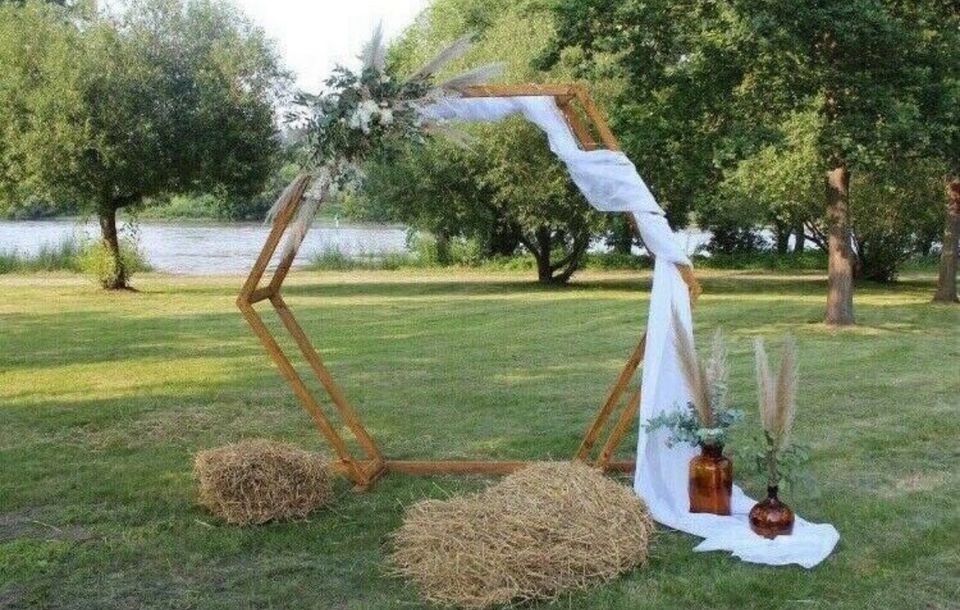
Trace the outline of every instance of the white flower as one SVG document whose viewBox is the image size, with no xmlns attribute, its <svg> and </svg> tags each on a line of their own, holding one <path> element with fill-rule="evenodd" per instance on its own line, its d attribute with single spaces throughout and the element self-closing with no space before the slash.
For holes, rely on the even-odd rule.
<svg viewBox="0 0 960 610">
<path fill-rule="evenodd" d="M 380 123 L 383 125 L 388 125 L 392 124 L 393 120 L 393 112 L 390 108 L 386 108 L 380 111 Z"/>
<path fill-rule="evenodd" d="M 350 127 L 354 129 L 359 129 L 365 134 L 369 134 L 370 130 L 370 125 L 373 118 L 379 115 L 380 111 L 379 107 L 375 101 L 368 99 L 360 102 L 350 118 Z"/>
</svg>

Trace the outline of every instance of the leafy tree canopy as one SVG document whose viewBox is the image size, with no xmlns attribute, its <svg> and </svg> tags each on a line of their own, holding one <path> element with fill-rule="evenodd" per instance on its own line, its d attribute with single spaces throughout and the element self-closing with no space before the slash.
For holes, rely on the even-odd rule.
<svg viewBox="0 0 960 610">
<path fill-rule="evenodd" d="M 441 246 L 453 236 L 466 236 L 480 241 L 486 254 L 512 254 L 520 245 L 536 257 L 541 282 L 566 282 L 579 265 L 591 239 L 602 226 L 601 215 L 592 210 L 567 177 L 566 171 L 550 152 L 541 133 L 521 120 L 510 120 L 494 125 L 464 127 L 474 140 L 463 149 L 439 139 L 397 161 L 371 168 L 366 196 L 393 210 L 397 218 L 435 233 Z M 391 59 L 400 72 L 412 72 L 448 44 L 471 30 L 478 33 L 477 45 L 463 58 L 449 68 L 453 71 L 491 62 L 504 62 L 507 82 L 570 81 L 569 73 L 562 66 L 545 73 L 532 64 L 553 35 L 552 19 L 544 4 L 534 0 L 438 0 L 431 5 L 391 50 Z"/>
<path fill-rule="evenodd" d="M 287 79 L 265 34 L 229 5 L 211 0 L 135 0 L 121 16 L 97 15 L 84 20 L 67 14 L 61 8 L 29 2 L 24 6 L 0 6 L 0 129 L 4 130 L 0 153 L 0 185 L 3 207 L 17 206 L 33 198 L 72 202 L 99 215 L 105 241 L 115 254 L 116 271 L 109 287 L 123 287 L 127 282 L 116 244 L 116 210 L 168 193 L 199 191 L 227 191 L 240 195 L 255 195 L 272 171 L 278 144 L 273 102 Z"/>
</svg>

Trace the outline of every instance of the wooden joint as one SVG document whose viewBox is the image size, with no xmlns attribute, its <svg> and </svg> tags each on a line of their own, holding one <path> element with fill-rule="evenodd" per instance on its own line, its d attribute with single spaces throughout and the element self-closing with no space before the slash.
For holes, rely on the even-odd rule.
<svg viewBox="0 0 960 610">
<path fill-rule="evenodd" d="M 248 303 L 253 304 L 271 298 L 275 292 L 273 286 L 264 286 L 266 287 L 261 287 L 254 290 L 250 294 L 247 299 Z"/>
</svg>

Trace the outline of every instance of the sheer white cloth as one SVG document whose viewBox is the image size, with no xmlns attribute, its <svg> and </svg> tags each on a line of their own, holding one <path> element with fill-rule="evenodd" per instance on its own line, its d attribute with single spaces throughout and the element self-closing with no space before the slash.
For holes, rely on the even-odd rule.
<svg viewBox="0 0 960 610">
<path fill-rule="evenodd" d="M 521 114 L 546 132 L 550 148 L 566 166 L 572 179 L 592 206 L 601 211 L 629 212 L 635 218 L 645 245 L 656 258 L 647 326 L 646 348 L 643 367 L 640 418 L 642 425 L 657 414 L 680 408 L 687 403 L 689 396 L 682 378 L 672 338 L 674 332 L 671 311 L 676 310 L 687 333 L 693 333 L 688 290 L 675 264 L 691 264 L 651 193 L 628 158 L 623 153 L 606 150 L 583 151 L 552 97 L 448 98 L 423 108 L 422 113 L 428 120 L 496 121 L 512 114 Z M 831 525 L 812 524 L 798 518 L 793 535 L 767 540 L 752 533 L 745 516 L 754 503 L 736 486 L 734 490 L 733 517 L 689 513 L 687 492 L 687 465 L 695 450 L 684 446 L 666 447 L 665 432 L 649 433 L 641 426 L 638 441 L 634 489 L 646 502 L 654 518 L 662 524 L 705 538 L 694 550 L 726 550 L 746 561 L 776 565 L 796 563 L 809 568 L 826 558 L 840 537 Z"/>
</svg>

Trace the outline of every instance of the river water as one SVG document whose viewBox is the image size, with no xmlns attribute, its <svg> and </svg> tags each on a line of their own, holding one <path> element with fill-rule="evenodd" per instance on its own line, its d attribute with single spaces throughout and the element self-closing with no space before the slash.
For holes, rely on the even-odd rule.
<svg viewBox="0 0 960 610">
<path fill-rule="evenodd" d="M 140 246 L 150 264 L 158 271 L 194 275 L 219 274 L 242 274 L 249 270 L 263 245 L 270 228 L 261 223 L 170 221 L 139 221 L 138 226 Z M 407 251 L 406 227 L 365 223 L 333 223 L 316 221 L 310 229 L 295 261 L 295 265 L 302 265 L 319 252 L 335 250 L 352 257 L 380 255 Z M 100 235 L 96 223 L 64 219 L 33 221 L 0 221 L 0 252 L 14 250 L 24 254 L 33 254 L 44 245 L 54 245 L 72 236 L 92 240 Z M 678 238 L 689 253 L 708 240 L 709 235 L 695 230 L 678 232 Z M 603 250 L 602 245 L 598 243 L 591 250 Z"/>
<path fill-rule="evenodd" d="M 263 245 L 270 228 L 262 223 L 237 223 L 140 221 L 138 225 L 140 246 L 150 264 L 158 271 L 185 274 L 240 274 L 249 270 Z M 324 223 L 318 221 L 311 227 L 300 250 L 295 264 L 305 264 L 314 254 L 327 250 L 338 250 L 347 256 L 373 256 L 406 251 L 406 228 L 396 225 Z M 34 253 L 44 244 L 53 245 L 73 236 L 91 240 L 100 234 L 96 223 L 62 219 L 34 221 L 0 221 L 0 251 L 16 250 L 24 254 Z"/>
</svg>

